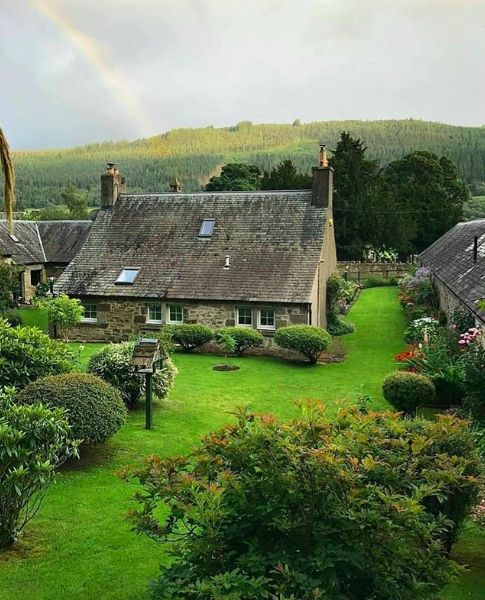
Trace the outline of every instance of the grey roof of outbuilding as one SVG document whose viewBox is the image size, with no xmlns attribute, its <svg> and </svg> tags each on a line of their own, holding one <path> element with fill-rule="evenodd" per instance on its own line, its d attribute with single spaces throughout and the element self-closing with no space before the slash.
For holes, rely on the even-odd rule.
<svg viewBox="0 0 485 600">
<path fill-rule="evenodd" d="M 80 296 L 116 296 L 120 297 L 225 300 L 297 303 L 308 302 L 323 246 L 327 209 L 312 206 L 310 191 L 279 191 L 275 192 L 246 192 L 121 196 L 113 208 L 100 210 L 86 244 L 57 282 L 57 290 Z M 115 281 L 123 267 L 140 267 L 140 274 L 132 285 L 118 285 Z M 202 239 L 197 235 L 203 218 L 216 219 L 212 238 Z M 230 256 L 230 269 L 224 269 L 225 255 Z"/>
<path fill-rule="evenodd" d="M 478 310 L 477 301 L 485 298 L 485 218 L 467 222 L 459 223 L 423 252 L 419 258 L 424 265 L 430 268 L 435 276 L 441 281 L 471 310 L 485 322 L 485 311 Z M 475 263 L 473 259 L 474 236 L 478 236 L 478 257 Z"/>
<path fill-rule="evenodd" d="M 11 256 L 12 260 L 17 264 L 57 263 L 68 264 L 79 251 L 86 240 L 92 225 L 92 221 L 14 221 L 14 235 L 20 241 L 16 242 L 9 235 L 6 221 L 0 221 L 0 255 Z"/>
</svg>

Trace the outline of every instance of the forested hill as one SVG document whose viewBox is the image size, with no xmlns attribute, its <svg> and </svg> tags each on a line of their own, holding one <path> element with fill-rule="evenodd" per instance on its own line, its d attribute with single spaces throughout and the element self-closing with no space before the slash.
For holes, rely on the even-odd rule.
<svg viewBox="0 0 485 600">
<path fill-rule="evenodd" d="M 130 191 L 141 192 L 167 191 L 169 182 L 175 176 L 181 180 L 185 191 L 199 190 L 223 163 L 236 161 L 253 163 L 265 170 L 286 158 L 291 158 L 300 170 L 307 171 L 315 164 L 319 141 L 323 141 L 332 149 L 343 130 L 365 141 L 369 156 L 386 163 L 414 150 L 423 149 L 449 157 L 457 163 L 462 177 L 469 183 L 473 181 L 485 181 L 485 127 L 462 127 L 410 119 L 381 121 L 333 121 L 302 124 L 297 120 L 292 124 L 270 124 L 254 125 L 249 122 L 240 122 L 235 127 L 220 128 L 176 129 L 155 137 L 128 142 L 109 142 L 62 150 L 14 152 L 14 163 L 16 170 L 16 191 L 19 204 L 24 207 L 40 207 L 60 202 L 60 193 L 69 183 L 88 192 L 91 204 L 96 204 L 99 194 L 99 177 L 107 160 L 115 162 L 126 177 Z"/>
</svg>

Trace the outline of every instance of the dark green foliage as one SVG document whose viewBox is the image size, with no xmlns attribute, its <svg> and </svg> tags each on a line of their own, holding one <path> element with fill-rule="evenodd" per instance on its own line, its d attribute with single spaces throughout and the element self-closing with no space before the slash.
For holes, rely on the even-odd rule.
<svg viewBox="0 0 485 600">
<path fill-rule="evenodd" d="M 10 326 L 15 327 L 22 325 L 22 318 L 20 312 L 13 310 L 11 310 L 6 312 L 0 313 L 0 319 L 4 319 Z"/>
<path fill-rule="evenodd" d="M 132 363 L 132 358 L 135 342 L 123 342 L 123 343 L 107 345 L 99 352 L 91 356 L 88 365 L 88 372 L 98 376 L 118 389 L 127 407 L 132 408 L 136 406 L 145 389 L 145 375 L 138 373 Z M 162 362 L 162 367 L 156 370 L 153 380 L 154 393 L 161 399 L 165 399 L 172 386 L 177 370 L 171 359 L 167 355 Z"/>
<path fill-rule="evenodd" d="M 450 325 L 456 329 L 457 333 L 463 333 L 467 331 L 471 328 L 475 326 L 475 320 L 471 313 L 465 310 L 461 309 L 455 309 L 452 313 L 449 320 Z"/>
<path fill-rule="evenodd" d="M 17 406 L 4 401 L 0 405 L 0 548 L 8 547 L 14 543 L 24 527 L 36 513 L 40 506 L 47 488 L 51 485 L 55 477 L 56 468 L 69 457 L 77 455 L 77 443 L 70 440 L 70 428 L 64 414 L 61 409 L 50 410 L 38 403 L 31 406 Z"/>
<path fill-rule="evenodd" d="M 250 191 L 260 189 L 260 170 L 254 165 L 250 165 L 243 163 L 230 163 L 222 167 L 221 174 L 210 179 L 206 186 L 206 191 Z"/>
<path fill-rule="evenodd" d="M 327 325 L 326 329 L 331 336 L 340 336 L 349 334 L 355 332 L 355 324 L 341 320 L 340 318 L 333 315 L 327 316 Z"/>
<path fill-rule="evenodd" d="M 191 457 L 149 458 L 142 469 L 122 473 L 126 480 L 136 479 L 144 489 L 137 495 L 138 509 L 130 512 L 137 530 L 160 542 L 169 542 L 173 559 L 151 586 L 151 597 L 158 600 L 181 599 L 211 600 L 215 598 L 292 599 L 328 598 L 334 600 L 413 600 L 434 598 L 457 570 L 447 553 L 456 533 L 477 500 L 479 461 L 465 423 L 452 416 L 439 416 L 436 421 L 402 419 L 392 413 L 360 413 L 356 407 L 339 410 L 336 418 L 328 419 L 319 405 L 304 405 L 304 418 L 286 424 L 269 415 L 258 416 L 239 410 L 237 422 L 205 437 Z"/>
<path fill-rule="evenodd" d="M 312 179 L 310 175 L 305 174 L 298 172 L 295 166 L 291 160 L 286 159 L 269 171 L 265 171 L 261 180 L 261 189 L 266 190 L 281 190 L 304 189 L 311 189 L 312 185 Z"/>
<path fill-rule="evenodd" d="M 436 394 L 433 382 L 427 377 L 418 373 L 399 371 L 388 376 L 383 383 L 383 394 L 387 401 L 389 402 L 398 410 L 408 414 L 413 414 L 419 406 L 428 405 L 433 403 Z"/>
<path fill-rule="evenodd" d="M 164 330 L 170 335 L 173 342 L 180 345 L 185 352 L 190 351 L 211 341 L 214 335 L 211 329 L 206 326 L 198 324 L 181 324 L 179 325 L 165 325 Z"/>
<path fill-rule="evenodd" d="M 15 398 L 15 402 L 20 405 L 32 405 L 40 402 L 49 407 L 65 409 L 67 418 L 71 429 L 71 435 L 85 444 L 93 444 L 106 441 L 123 426 L 126 419 L 126 408 L 118 390 L 97 376 L 84 373 L 71 373 L 63 375 L 51 376 L 36 380 L 21 391 Z"/>
<path fill-rule="evenodd" d="M 397 286 L 398 282 L 396 278 L 392 277 L 393 278 L 387 278 L 382 276 L 376 275 L 371 275 L 364 280 L 362 284 L 364 288 L 380 287 L 391 286 Z"/>
<path fill-rule="evenodd" d="M 216 332 L 216 341 L 219 333 L 228 334 L 235 340 L 235 346 L 234 350 L 236 354 L 242 354 L 245 350 L 254 347 L 262 346 L 264 340 L 263 336 L 257 330 L 247 327 L 224 327 Z"/>
<path fill-rule="evenodd" d="M 61 194 L 61 200 L 63 204 L 67 206 L 71 219 L 78 220 L 87 219 L 89 214 L 87 199 L 85 195 L 71 185 L 69 184 Z"/>
<path fill-rule="evenodd" d="M 281 327 L 276 330 L 274 338 L 276 344 L 283 348 L 299 352 L 308 358 L 310 363 L 315 364 L 320 354 L 327 349 L 331 341 L 331 337 L 327 331 L 319 327 L 307 325 L 289 325 L 291 326 Z"/>
<path fill-rule="evenodd" d="M 66 344 L 53 340 L 39 329 L 35 327 L 20 327 L 12 328 L 7 322 L 0 320 L 0 386 L 11 386 L 21 389 L 30 382 L 48 375 L 64 373 L 70 371 L 74 362 L 74 355 Z"/>
<path fill-rule="evenodd" d="M 463 215 L 465 220 L 470 221 L 468 220 L 480 219 L 485 218 L 485 194 L 480 196 L 473 196 L 466 201 L 463 207 Z"/>
<path fill-rule="evenodd" d="M 0 311 L 4 311 L 9 308 L 13 307 L 15 298 L 20 293 L 19 274 L 20 273 L 18 267 L 4 262 L 0 262 Z"/>
<path fill-rule="evenodd" d="M 471 415 L 474 419 L 485 423 L 485 348 L 482 343 L 482 339 L 472 343 L 463 353 L 463 384 L 465 398 L 463 404 L 463 408 L 466 414 Z"/>
<path fill-rule="evenodd" d="M 344 322 L 339 318 L 339 314 L 346 312 L 354 299 L 358 290 L 358 284 L 354 282 L 345 280 L 345 278 L 338 273 L 334 273 L 328 278 L 326 291 L 327 297 L 327 331 L 333 336 L 339 336 L 348 334 L 355 331 L 355 327 L 352 323 Z"/>
</svg>

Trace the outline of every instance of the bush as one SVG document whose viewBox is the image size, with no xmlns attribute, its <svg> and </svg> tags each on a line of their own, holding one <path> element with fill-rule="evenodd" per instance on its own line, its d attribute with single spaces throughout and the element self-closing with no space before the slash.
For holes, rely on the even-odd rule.
<svg viewBox="0 0 485 600">
<path fill-rule="evenodd" d="M 485 349 L 482 339 L 478 338 L 464 350 L 462 359 L 464 387 L 465 398 L 463 404 L 464 411 L 474 419 L 481 422 L 485 422 Z"/>
<path fill-rule="evenodd" d="M 207 436 L 191 457 L 149 458 L 143 469 L 123 472 L 126 480 L 137 479 L 143 488 L 137 495 L 138 510 L 130 511 L 137 530 L 160 542 L 170 542 L 174 560 L 161 568 L 161 574 L 151 588 L 152 599 L 267 598 L 327 598 L 390 600 L 411 600 L 434 597 L 456 571 L 447 553 L 450 539 L 470 512 L 478 495 L 479 460 L 465 423 L 452 416 L 439 416 L 436 422 L 419 419 L 401 419 L 394 413 L 359 413 L 357 408 L 341 409 L 335 418 L 328 419 L 316 404 L 304 406 L 304 419 L 281 423 L 271 416 L 238 412 L 238 422 Z"/>
<path fill-rule="evenodd" d="M 435 387 L 432 381 L 426 376 L 410 372 L 399 371 L 390 375 L 384 380 L 383 387 L 383 393 L 386 400 L 392 404 L 395 408 L 408 414 L 414 413 L 418 406 L 431 404 L 435 398 Z"/>
<path fill-rule="evenodd" d="M 15 402 L 20 405 L 42 403 L 49 407 L 65 409 L 72 436 L 86 444 L 93 444 L 105 441 L 120 429 L 126 420 L 126 408 L 119 392 L 112 386 L 94 375 L 82 373 L 72 373 L 64 375 L 50 376 L 36 381 L 30 384 L 15 397 Z"/>
<path fill-rule="evenodd" d="M 247 349 L 260 346 L 263 344 L 264 339 L 261 333 L 254 329 L 247 327 L 226 327 L 219 329 L 215 334 L 216 342 L 219 334 L 226 334 L 231 336 L 235 342 L 234 350 L 236 354 L 242 354 Z"/>
<path fill-rule="evenodd" d="M 179 344 L 182 348 L 184 352 L 188 352 L 209 342 L 213 339 L 213 332 L 209 327 L 198 324 L 182 324 L 178 325 L 166 325 L 163 331 L 167 331 L 174 343 Z"/>
<path fill-rule="evenodd" d="M 22 318 L 20 313 L 12 310 L 13 311 L 9 311 L 2 313 L 0 313 L 0 319 L 4 319 L 11 327 L 18 327 L 22 325 Z"/>
<path fill-rule="evenodd" d="M 391 286 L 397 286 L 399 281 L 395 278 L 388 278 L 378 275 L 371 275 L 365 279 L 363 283 L 364 288 L 382 287 Z"/>
<path fill-rule="evenodd" d="M 348 334 L 355 332 L 355 324 L 348 322 L 346 322 L 335 316 L 329 317 L 327 319 L 327 329 L 328 333 L 332 336 L 340 336 Z"/>
<path fill-rule="evenodd" d="M 15 293 L 18 293 L 19 281 L 19 269 L 17 266 L 3 262 L 0 262 L 0 311 L 3 311 L 13 307 L 16 300 Z"/>
<path fill-rule="evenodd" d="M 64 294 L 61 294 L 55 297 L 35 297 L 34 300 L 36 306 L 46 311 L 49 324 L 53 324 L 55 329 L 53 337 L 57 337 L 57 327 L 65 331 L 70 327 L 81 321 L 84 311 L 80 299 L 71 298 Z"/>
<path fill-rule="evenodd" d="M 407 344 L 418 344 L 423 342 L 427 338 L 433 337 L 439 327 L 439 324 L 437 320 L 431 317 L 424 317 L 413 320 L 404 333 L 404 338 Z"/>
<path fill-rule="evenodd" d="M 336 336 L 344 335 L 355 331 L 354 325 L 350 323 L 346 323 L 340 320 L 338 315 L 347 312 L 359 288 L 358 284 L 351 281 L 346 281 L 339 273 L 334 273 L 327 279 L 327 329 L 330 334 Z"/>
<path fill-rule="evenodd" d="M 39 404 L 31 406 L 16 406 L 5 401 L 0 406 L 0 548 L 7 547 L 14 543 L 23 528 L 38 510 L 46 490 L 55 478 L 55 469 L 70 456 L 77 456 L 77 444 L 70 440 L 70 428 L 61 409 L 50 410 Z"/>
<path fill-rule="evenodd" d="M 327 349 L 331 342 L 331 337 L 326 330 L 318 327 L 307 325 L 292 325 L 277 329 L 275 333 L 274 340 L 280 347 L 300 352 L 302 354 L 307 357 L 311 364 L 315 364 L 321 352 Z"/>
<path fill-rule="evenodd" d="M 0 320 L 0 385 L 5 386 L 12 386 L 20 389 L 32 381 L 48 375 L 64 373 L 71 370 L 74 359 L 74 355 L 66 344 L 53 340 L 36 327 L 19 327 L 13 328 L 4 320 Z"/>
</svg>

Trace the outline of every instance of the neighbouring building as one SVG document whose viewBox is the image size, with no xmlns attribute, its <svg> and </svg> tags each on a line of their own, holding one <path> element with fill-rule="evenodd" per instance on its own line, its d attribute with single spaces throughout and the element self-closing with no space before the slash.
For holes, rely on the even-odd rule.
<svg viewBox="0 0 485 600">
<path fill-rule="evenodd" d="M 418 256 L 422 265 L 429 268 L 432 273 L 441 308 L 449 317 L 455 309 L 467 310 L 473 316 L 478 324 L 485 326 L 485 311 L 480 309 L 478 303 L 485 298 L 485 219 L 459 223 Z"/>
<path fill-rule="evenodd" d="M 29 302 L 35 294 L 38 284 L 45 281 L 50 277 L 57 278 L 76 255 L 86 240 L 92 225 L 92 221 L 13 221 L 13 233 L 9 232 L 6 220 L 0 220 L 0 261 L 11 263 L 19 266 L 19 283 L 17 296 L 25 303 Z"/>
<path fill-rule="evenodd" d="M 267 347 L 272 345 L 273 332 L 280 326 L 294 324 L 326 325 L 326 283 L 329 275 L 337 270 L 332 211 L 332 169 L 328 166 L 325 151 L 322 147 L 318 167 L 313 168 L 313 190 L 276 191 L 180 193 L 180 185 L 172 185 L 172 193 L 133 195 L 124 193 L 122 177 L 111 163 L 101 178 L 101 209 L 97 215 L 90 235 L 80 252 L 58 280 L 55 290 L 81 299 L 85 309 L 83 322 L 69 331 L 69 339 L 84 341 L 121 341 L 136 335 L 148 335 L 165 324 L 200 323 L 215 328 L 234 325 L 258 329 L 265 337 Z"/>
</svg>

